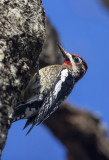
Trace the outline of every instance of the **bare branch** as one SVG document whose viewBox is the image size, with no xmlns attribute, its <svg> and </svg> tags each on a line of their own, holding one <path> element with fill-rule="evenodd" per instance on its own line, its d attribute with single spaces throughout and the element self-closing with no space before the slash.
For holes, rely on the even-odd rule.
<svg viewBox="0 0 109 160">
<path fill-rule="evenodd" d="M 87 160 L 109 160 L 109 142 L 106 138 L 106 132 L 101 123 L 99 119 L 95 116 L 85 111 L 74 108 L 68 104 L 66 103 L 64 103 L 49 119 L 45 121 L 45 123 L 50 129 L 57 138 L 65 145 L 68 150 L 68 159 L 71 160 L 78 160 L 82 159 Z"/>
<path fill-rule="evenodd" d="M 105 5 L 109 8 L 109 0 L 102 0 Z"/>
<path fill-rule="evenodd" d="M 107 138 L 106 140 L 106 131 L 102 125 L 101 121 L 95 116 L 85 111 L 74 108 L 70 105 L 66 103 L 64 103 L 56 112 L 52 114 L 52 115 L 49 119 L 45 121 L 45 124 L 52 132 L 66 147 L 68 151 L 68 159 L 71 160 L 109 160 L 109 142 Z M 48 34 L 46 35 L 51 35 L 52 36 L 47 36 L 47 40 L 44 45 L 43 50 L 43 54 L 41 54 L 41 60 L 40 62 L 43 67 L 50 64 L 61 63 L 61 54 L 56 47 L 54 50 L 54 47 L 52 48 L 56 43 L 56 38 L 58 38 L 58 37 L 52 26 L 48 21 L 46 26 L 48 25 L 51 27 L 46 27 Z M 52 62 L 52 57 L 54 57 L 54 59 L 53 63 L 49 63 Z M 55 56 L 58 52 L 59 56 L 60 57 Z M 49 44 L 52 40 L 51 46 Z M 45 52 L 46 48 L 47 50 L 45 55 Z M 45 59 L 47 55 L 47 59 L 45 61 Z M 51 47 L 52 49 L 53 50 L 51 53 Z"/>
</svg>

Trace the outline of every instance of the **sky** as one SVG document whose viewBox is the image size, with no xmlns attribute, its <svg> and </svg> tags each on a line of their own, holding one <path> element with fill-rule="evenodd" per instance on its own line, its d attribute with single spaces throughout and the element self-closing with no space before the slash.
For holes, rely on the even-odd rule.
<svg viewBox="0 0 109 160">
<path fill-rule="evenodd" d="M 109 131 L 109 84 L 108 86 L 109 78 L 109 73 L 108 69 L 109 59 L 109 10 L 104 6 L 100 0 L 66 0 L 47 0 L 45 1 L 43 0 L 43 6 L 47 15 L 59 34 L 61 43 L 68 52 L 77 54 L 84 58 L 88 65 L 88 70 L 86 74 L 76 85 L 74 89 L 68 98 L 67 101 L 72 104 L 79 108 L 84 109 L 91 112 L 95 115 L 101 118 L 103 124 Z M 20 160 L 31 160 L 29 159 L 36 160 L 66 160 L 66 149 L 52 134 L 44 125 L 40 125 L 34 128 L 28 136 L 25 136 L 27 130 L 23 131 L 22 129 L 25 123 L 25 120 L 20 120 L 20 121 L 13 123 L 9 132 L 8 137 L 5 148 L 3 152 L 2 160 L 6 160 L 8 159 L 15 160 L 13 159 Z"/>
</svg>

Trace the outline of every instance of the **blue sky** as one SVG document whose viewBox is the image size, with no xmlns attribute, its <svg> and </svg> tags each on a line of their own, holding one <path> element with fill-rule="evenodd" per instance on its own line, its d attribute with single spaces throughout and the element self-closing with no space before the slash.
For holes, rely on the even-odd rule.
<svg viewBox="0 0 109 160">
<path fill-rule="evenodd" d="M 85 109 L 100 117 L 101 117 L 103 123 L 109 128 L 109 84 L 108 86 L 109 78 L 109 65 L 108 67 L 109 61 L 109 11 L 105 8 L 100 0 L 66 0 L 47 0 L 45 1 L 43 0 L 43 5 L 45 9 L 46 14 L 59 33 L 61 42 L 66 50 L 71 53 L 72 52 L 81 56 L 85 59 L 88 65 L 88 69 L 87 73 L 81 81 L 77 83 L 73 91 L 69 97 L 68 100 L 70 103 L 75 105 L 80 108 Z M 26 131 L 21 130 L 24 126 L 25 120 L 21 120 L 13 124 L 9 131 L 7 143 L 5 148 L 3 152 L 3 160 L 11 159 L 12 160 L 16 159 L 17 160 L 30 160 L 30 159 L 34 160 L 38 159 L 39 160 L 66 160 L 66 150 L 64 146 L 56 139 L 46 127 L 42 125 L 35 127 L 29 135 L 25 137 Z"/>
</svg>

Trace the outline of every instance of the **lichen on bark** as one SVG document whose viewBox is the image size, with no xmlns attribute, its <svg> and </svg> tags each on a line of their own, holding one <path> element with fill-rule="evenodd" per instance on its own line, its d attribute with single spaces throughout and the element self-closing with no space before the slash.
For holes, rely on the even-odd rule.
<svg viewBox="0 0 109 160">
<path fill-rule="evenodd" d="M 14 109 L 13 108 L 21 102 L 21 98 L 20 96 L 22 91 L 25 87 L 29 80 L 31 75 L 31 70 L 35 67 L 35 63 L 37 60 L 42 49 L 45 37 L 45 17 L 44 10 L 42 6 L 42 1 L 40 0 L 4 0 L 0 1 L 0 156 L 2 151 L 4 147 L 6 140 L 9 127 L 10 129 L 11 121 L 10 122 L 9 119 L 10 112 Z"/>
</svg>

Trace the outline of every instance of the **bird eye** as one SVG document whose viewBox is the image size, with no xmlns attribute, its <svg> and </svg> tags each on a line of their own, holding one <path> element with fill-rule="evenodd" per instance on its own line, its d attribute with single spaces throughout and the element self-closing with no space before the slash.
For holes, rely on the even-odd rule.
<svg viewBox="0 0 109 160">
<path fill-rule="evenodd" d="M 74 61 L 77 63 L 81 62 L 80 61 L 80 58 L 78 57 L 74 57 Z"/>
</svg>

